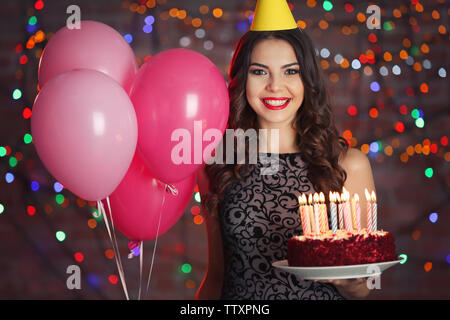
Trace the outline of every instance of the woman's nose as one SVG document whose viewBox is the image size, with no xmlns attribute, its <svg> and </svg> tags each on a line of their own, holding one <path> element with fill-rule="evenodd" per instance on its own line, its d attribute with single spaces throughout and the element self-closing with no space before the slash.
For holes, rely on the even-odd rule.
<svg viewBox="0 0 450 320">
<path fill-rule="evenodd" d="M 282 80 L 280 77 L 276 76 L 271 76 L 267 85 L 267 87 L 268 91 L 272 91 L 274 92 L 279 90 L 282 86 Z"/>
</svg>

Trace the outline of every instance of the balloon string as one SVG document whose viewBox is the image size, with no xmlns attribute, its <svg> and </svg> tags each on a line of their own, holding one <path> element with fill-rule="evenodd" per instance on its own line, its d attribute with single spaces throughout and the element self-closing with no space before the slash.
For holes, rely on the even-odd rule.
<svg viewBox="0 0 450 320">
<path fill-rule="evenodd" d="M 177 189 L 174 187 L 172 187 L 167 184 L 165 184 L 165 186 L 162 203 L 159 215 L 158 225 L 156 235 L 154 246 L 151 263 L 148 279 L 147 283 L 146 292 L 148 295 L 148 292 L 151 276 L 154 263 L 154 259 L 156 250 L 159 233 L 160 226 L 162 214 L 162 212 L 164 205 L 167 189 L 168 189 L 168 187 L 173 195 L 175 191 L 177 195 L 178 193 Z"/>
<path fill-rule="evenodd" d="M 117 240 L 116 235 L 115 229 L 114 222 L 112 215 L 112 212 L 109 197 L 108 195 L 106 198 L 108 206 L 109 213 L 111 222 L 112 229 L 112 233 L 115 244 L 118 252 L 119 249 Z M 123 270 L 123 268 L 121 258 L 119 253 L 118 257 L 119 261 L 119 262 Z M 101 203 L 102 205 L 103 207 L 103 203 Z M 103 210 L 105 210 L 104 207 Z"/>
<path fill-rule="evenodd" d="M 100 214 L 102 214 L 104 218 L 107 231 L 115 254 L 115 258 L 116 264 L 119 274 L 122 286 L 127 300 L 129 300 L 128 292 L 125 281 L 124 277 L 123 270 L 120 265 L 117 257 L 118 255 L 118 251 L 115 245 L 114 244 L 109 225 L 108 218 L 105 211 L 101 201 L 97 201 L 98 210 Z"/>
<path fill-rule="evenodd" d="M 126 286 L 125 275 L 119 250 L 119 248 L 117 240 L 112 212 L 110 203 L 109 196 L 107 196 L 106 199 L 107 201 L 110 218 L 112 229 L 112 233 L 114 241 L 116 247 L 117 255 L 123 279 L 124 284 L 125 282 L 125 288 Z M 100 202 L 102 206 L 104 211 L 105 211 L 105 209 L 102 202 Z"/>
<path fill-rule="evenodd" d="M 171 192 L 174 196 L 177 196 L 178 195 L 178 191 L 176 187 L 174 185 L 170 185 L 166 184 L 166 186 Z"/>
<path fill-rule="evenodd" d="M 126 296 L 126 299 L 129 300 L 129 297 L 125 279 L 125 275 L 123 270 L 123 266 L 120 258 L 120 254 L 117 242 L 115 235 L 115 231 L 113 222 L 112 215 L 110 214 L 112 229 L 112 233 L 110 227 L 109 228 L 108 216 L 102 202 L 100 201 L 99 201 L 105 221 L 110 238 L 113 248 L 120 279 Z M 111 214 L 111 210 L 109 206 L 109 211 Z M 108 203 L 109 205 L 109 200 L 107 197 Z"/>
</svg>

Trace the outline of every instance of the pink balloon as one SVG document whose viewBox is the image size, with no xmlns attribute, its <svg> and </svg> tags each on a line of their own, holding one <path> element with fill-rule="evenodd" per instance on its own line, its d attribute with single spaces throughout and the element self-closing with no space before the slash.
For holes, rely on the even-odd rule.
<svg viewBox="0 0 450 320">
<path fill-rule="evenodd" d="M 159 236 L 163 234 L 167 231 L 180 219 L 191 199 L 195 185 L 195 174 L 180 182 L 173 185 L 178 190 L 178 195 L 176 196 L 165 190 L 165 184 L 155 179 L 147 168 L 137 152 L 126 175 L 115 191 L 110 195 L 110 202 L 113 221 L 118 230 L 131 240 L 151 240 L 156 238 L 160 211 L 162 215 L 159 232 Z M 108 211 L 107 201 L 102 200 L 104 207 Z M 165 191 L 165 200 L 163 198 Z"/>
<path fill-rule="evenodd" d="M 229 101 L 227 87 L 223 77 L 217 68 L 208 58 L 194 51 L 183 49 L 170 49 L 157 54 L 145 63 L 137 73 L 130 95 L 138 118 L 139 131 L 137 148 L 143 160 L 156 178 L 166 183 L 171 183 L 181 181 L 195 172 L 204 161 L 203 153 L 206 147 L 213 149 L 218 145 L 225 130 L 229 112 Z M 175 131 L 187 133 L 190 147 L 175 153 L 186 156 L 187 160 L 180 163 L 174 160 L 172 152 L 183 140 L 179 137 L 172 140 L 172 135 Z M 210 129 L 214 129 L 219 132 L 220 138 L 203 142 L 203 134 Z"/>
<path fill-rule="evenodd" d="M 63 72 L 75 69 L 90 69 L 100 71 L 106 74 L 118 82 L 129 93 L 134 77 L 138 69 L 136 58 L 133 51 L 122 35 L 108 25 L 94 21 L 81 21 L 81 29 L 69 29 L 65 26 L 56 32 L 45 47 L 40 60 L 38 75 L 40 89 L 53 77 Z"/>
<path fill-rule="evenodd" d="M 51 174 L 68 189 L 81 198 L 91 201 L 101 200 L 113 192 L 127 172 L 136 149 L 137 139 L 137 121 L 133 106 L 126 92 L 117 82 L 100 72 L 92 70 L 74 70 L 59 75 L 51 79 L 36 97 L 32 111 L 31 126 L 33 141 L 40 159 Z"/>
</svg>

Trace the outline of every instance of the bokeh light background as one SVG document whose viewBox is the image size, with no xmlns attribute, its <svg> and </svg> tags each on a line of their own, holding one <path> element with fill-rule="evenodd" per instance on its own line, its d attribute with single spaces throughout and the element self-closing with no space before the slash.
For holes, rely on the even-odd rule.
<svg viewBox="0 0 450 320">
<path fill-rule="evenodd" d="M 344 1 L 291 0 L 290 5 L 299 26 L 314 38 L 321 66 L 326 75 L 340 132 L 352 145 L 367 154 L 371 162 L 377 190 L 379 226 L 395 235 L 398 252 L 407 258 L 405 263 L 388 270 L 381 278 L 381 289 L 371 292 L 370 299 L 450 299 L 449 174 L 449 46 L 449 2 L 444 0 Z M 66 23 L 66 7 L 76 3 L 81 9 L 81 19 L 99 21 L 110 25 L 123 35 L 133 49 L 140 65 L 160 51 L 182 46 L 203 53 L 216 64 L 226 79 L 230 60 L 237 39 L 249 29 L 256 0 L 188 0 L 141 0 L 137 1 L 103 0 L 47 0 L 7 0 L 0 3 L 0 86 L 0 299 L 124 299 L 114 259 L 114 254 L 102 219 L 96 211 L 95 204 L 76 197 L 47 172 L 37 156 L 30 131 L 33 101 L 37 93 L 37 72 L 40 55 L 50 37 Z M 207 260 L 207 241 L 197 186 L 191 202 L 178 223 L 158 240 L 149 292 L 143 299 L 192 299 L 203 277 Z M 117 233 L 130 298 L 136 299 L 139 286 L 139 258 L 128 259 L 127 239 Z M 81 290 L 70 290 L 66 288 L 67 266 L 76 264 L 81 268 Z M 381 29 L 368 29 L 366 9 L 372 3 L 381 8 Z M 154 241 L 144 243 L 144 284 L 148 274 Z"/>
</svg>

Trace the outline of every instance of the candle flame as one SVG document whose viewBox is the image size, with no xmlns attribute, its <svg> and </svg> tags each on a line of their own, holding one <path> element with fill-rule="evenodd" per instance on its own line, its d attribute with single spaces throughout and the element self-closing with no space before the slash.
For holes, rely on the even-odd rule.
<svg viewBox="0 0 450 320">
<path fill-rule="evenodd" d="M 323 192 L 320 192 L 319 196 L 320 202 L 324 203 L 325 201 L 325 197 Z"/>
<path fill-rule="evenodd" d="M 359 200 L 359 196 L 356 192 L 354 195 L 354 199 L 357 203 Z"/>
<path fill-rule="evenodd" d="M 338 192 L 335 192 L 335 195 L 338 202 L 341 202 L 341 199 Z"/>
<path fill-rule="evenodd" d="M 348 201 L 349 199 L 349 195 L 345 189 L 345 192 L 341 194 L 341 201 L 344 202 Z"/>
<path fill-rule="evenodd" d="M 367 189 L 368 188 L 365 188 L 365 192 L 366 200 L 369 201 L 371 200 L 371 197 Z"/>
<path fill-rule="evenodd" d="M 312 194 L 309 194 L 308 201 L 309 205 L 311 205 L 313 200 L 313 198 Z"/>
<path fill-rule="evenodd" d="M 376 202 L 376 196 L 374 191 L 372 191 L 371 196 L 371 200 L 374 202 Z"/>
<path fill-rule="evenodd" d="M 348 190 L 347 191 L 345 187 L 343 187 L 343 192 L 341 197 L 342 199 L 342 201 L 349 201 L 350 199 L 350 194 Z"/>
<path fill-rule="evenodd" d="M 319 202 L 319 195 L 316 193 L 314 193 L 313 198 L 314 202 L 317 202 L 315 203 Z"/>
<path fill-rule="evenodd" d="M 306 205 L 307 203 L 306 197 L 305 194 L 301 194 L 299 197 L 299 201 L 300 205 Z"/>
<path fill-rule="evenodd" d="M 335 193 L 330 191 L 329 194 L 329 196 L 330 202 L 334 202 L 336 201 L 336 197 Z"/>
</svg>

